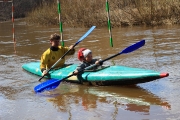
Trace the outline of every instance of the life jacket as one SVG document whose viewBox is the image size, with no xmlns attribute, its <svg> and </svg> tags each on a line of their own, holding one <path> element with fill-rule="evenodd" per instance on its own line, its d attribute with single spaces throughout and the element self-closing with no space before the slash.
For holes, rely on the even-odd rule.
<svg viewBox="0 0 180 120">
<path fill-rule="evenodd" d="M 86 48 L 81 48 L 78 50 L 78 54 L 77 55 L 79 60 L 82 61 L 83 61 L 84 57 L 82 51 L 86 50 Z"/>
</svg>

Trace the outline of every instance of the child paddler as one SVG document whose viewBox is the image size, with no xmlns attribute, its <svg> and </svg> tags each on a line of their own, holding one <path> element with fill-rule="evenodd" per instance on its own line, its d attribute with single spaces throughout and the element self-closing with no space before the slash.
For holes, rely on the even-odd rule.
<svg viewBox="0 0 180 120">
<path fill-rule="evenodd" d="M 73 73 L 75 74 L 79 74 L 77 73 L 80 72 L 84 70 L 85 68 L 94 64 L 98 65 L 94 67 L 89 70 L 93 70 L 97 69 L 98 66 L 101 65 L 99 61 L 102 59 L 93 59 L 92 52 L 90 49 L 81 48 L 80 50 L 79 48 L 78 55 L 78 59 L 82 62 Z M 79 78 L 79 75 L 78 76 Z"/>
<path fill-rule="evenodd" d="M 74 49 L 72 44 L 70 47 L 64 47 L 59 45 L 60 39 L 60 35 L 55 33 L 55 34 L 50 35 L 50 41 L 51 47 L 49 48 L 42 54 L 40 63 L 40 67 L 42 74 L 42 75 L 46 75 L 49 68 L 51 68 L 51 66 L 53 66 L 56 62 L 57 61 L 69 50 L 71 51 L 66 55 L 72 55 L 75 53 L 75 49 Z M 55 66 L 55 68 L 59 68 L 64 66 L 65 61 L 65 57 L 63 58 L 62 58 L 60 62 Z"/>
</svg>

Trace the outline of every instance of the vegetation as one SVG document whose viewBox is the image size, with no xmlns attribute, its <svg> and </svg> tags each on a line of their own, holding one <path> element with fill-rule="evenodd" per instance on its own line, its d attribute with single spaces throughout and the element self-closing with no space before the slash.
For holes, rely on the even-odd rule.
<svg viewBox="0 0 180 120">
<path fill-rule="evenodd" d="M 113 27 L 127 26 L 142 25 L 147 25 L 152 26 L 168 24 L 180 24 L 180 4 L 179 0 L 113 0 L 109 1 L 110 15 L 111 23 Z M 70 27 L 83 26 L 88 27 L 93 25 L 100 26 L 107 26 L 107 15 L 106 11 L 105 0 L 61 0 L 61 18 L 63 25 L 72 26 Z M 22 12 L 16 10 L 16 17 L 20 16 L 19 17 L 27 15 L 26 19 L 29 24 L 50 25 L 58 25 L 59 19 L 57 8 L 57 0 L 36 0 L 35 4 L 32 1 L 34 0 L 18 0 L 22 2 L 21 9 L 24 11 L 24 15 L 21 14 Z M 23 10 L 22 8 L 27 8 L 27 4 L 33 6 L 29 9 Z M 26 15 L 27 11 L 32 11 L 27 14 Z"/>
<path fill-rule="evenodd" d="M 27 13 L 33 9 L 41 5 L 39 4 L 41 3 L 36 2 L 39 0 L 36 1 L 32 0 L 14 0 L 14 18 L 21 18 L 26 16 L 26 12 Z M 1 1 L 7 1 L 5 2 L 0 2 L 0 21 L 6 21 L 11 19 L 12 15 L 11 16 L 12 10 L 12 6 L 11 2 L 6 2 L 8 1 L 12 1 L 10 0 L 0 0 Z"/>
</svg>

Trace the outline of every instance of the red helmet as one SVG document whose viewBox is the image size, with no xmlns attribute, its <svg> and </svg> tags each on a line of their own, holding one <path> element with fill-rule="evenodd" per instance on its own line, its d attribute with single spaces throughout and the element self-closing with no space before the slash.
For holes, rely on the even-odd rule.
<svg viewBox="0 0 180 120">
<path fill-rule="evenodd" d="M 80 48 L 78 51 L 78 59 L 81 61 L 83 61 L 84 57 L 82 51 L 86 50 L 86 48 Z"/>
</svg>

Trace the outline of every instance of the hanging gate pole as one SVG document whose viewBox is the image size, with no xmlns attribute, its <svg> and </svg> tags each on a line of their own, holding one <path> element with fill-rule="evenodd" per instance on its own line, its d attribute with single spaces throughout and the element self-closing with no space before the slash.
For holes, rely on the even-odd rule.
<svg viewBox="0 0 180 120">
<path fill-rule="evenodd" d="M 16 46 L 15 34 L 15 30 L 14 19 L 14 4 L 13 0 L 2 0 L 4 1 L 0 1 L 1 2 L 11 2 L 12 4 L 12 32 L 13 36 L 14 48 L 15 54 L 16 52 L 16 48 L 15 50 Z"/>
</svg>

